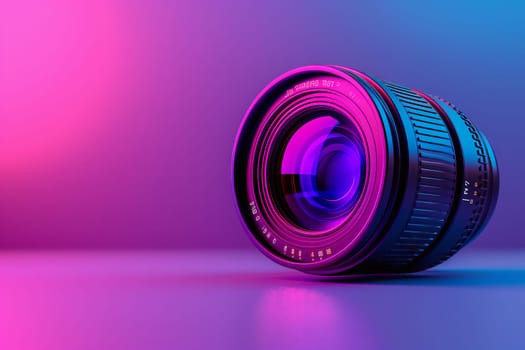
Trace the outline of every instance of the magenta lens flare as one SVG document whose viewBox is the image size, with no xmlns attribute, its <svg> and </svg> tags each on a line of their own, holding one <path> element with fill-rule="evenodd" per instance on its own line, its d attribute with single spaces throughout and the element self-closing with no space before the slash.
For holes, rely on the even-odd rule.
<svg viewBox="0 0 525 350">
<path fill-rule="evenodd" d="M 381 81 L 355 70 L 337 66 L 310 66 L 292 70 L 273 81 L 257 97 L 245 115 L 235 143 L 232 172 L 234 193 L 240 217 L 251 239 L 264 254 L 279 264 L 313 274 L 389 273 L 421 271 L 445 261 L 479 234 L 493 213 L 498 194 L 499 178 L 494 153 L 486 138 L 463 113 L 446 100 L 412 89 Z"/>
</svg>

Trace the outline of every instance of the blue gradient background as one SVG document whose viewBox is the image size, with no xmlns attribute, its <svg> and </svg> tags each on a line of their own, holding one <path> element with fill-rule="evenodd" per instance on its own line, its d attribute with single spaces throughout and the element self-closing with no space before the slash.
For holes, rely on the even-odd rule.
<svg viewBox="0 0 525 350">
<path fill-rule="evenodd" d="M 0 244 L 2 248 L 247 248 L 251 247 L 237 219 L 230 191 L 230 160 L 234 137 L 245 110 L 262 87 L 279 74 L 297 66 L 313 64 L 337 64 L 353 67 L 378 77 L 445 97 L 459 106 L 481 128 L 495 148 L 501 171 L 501 195 L 493 219 L 475 243 L 476 247 L 525 248 L 522 211 L 524 160 L 523 83 L 525 79 L 525 5 L 519 2 L 447 1 L 340 1 L 328 3 L 317 1 L 223 1 L 217 2 L 112 0 L 83 2 L 22 0 L 0 4 Z"/>
</svg>

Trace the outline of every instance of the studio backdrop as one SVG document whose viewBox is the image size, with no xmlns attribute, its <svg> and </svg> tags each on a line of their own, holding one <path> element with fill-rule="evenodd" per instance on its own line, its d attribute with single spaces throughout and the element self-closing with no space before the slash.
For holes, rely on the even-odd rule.
<svg viewBox="0 0 525 350">
<path fill-rule="evenodd" d="M 523 225 L 524 126 L 523 85 L 525 78 L 525 5 L 517 2 L 449 1 L 430 2 L 402 1 L 337 1 L 328 3 L 316 1 L 171 1 L 103 0 L 81 1 L 51 0 L 20 0 L 0 4 L 0 249 L 119 248 L 247 248 L 251 246 L 236 215 L 231 189 L 230 168 L 234 137 L 244 114 L 257 93 L 275 77 L 295 67 L 314 64 L 337 64 L 347 66 L 454 101 L 483 131 L 493 146 L 500 166 L 501 186 L 498 206 L 490 223 L 474 245 L 478 247 L 525 248 Z"/>
</svg>

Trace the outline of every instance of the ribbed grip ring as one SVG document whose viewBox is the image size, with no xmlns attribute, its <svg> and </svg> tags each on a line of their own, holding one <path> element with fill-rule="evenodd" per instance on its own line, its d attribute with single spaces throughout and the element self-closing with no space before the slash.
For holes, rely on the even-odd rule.
<svg viewBox="0 0 525 350">
<path fill-rule="evenodd" d="M 488 170 L 489 156 L 484 146 L 479 132 L 477 129 L 464 113 L 463 113 L 452 103 L 444 99 L 437 97 L 440 100 L 447 104 L 458 114 L 465 124 L 470 132 L 473 143 L 477 151 L 477 162 L 479 173 L 476 183 L 476 187 L 475 189 L 479 194 L 476 201 L 473 201 L 475 208 L 472 215 L 465 226 L 463 232 L 457 241 L 451 249 L 441 256 L 439 260 L 432 265 L 440 264 L 448 259 L 458 251 L 474 237 L 481 220 L 487 202 L 489 174 Z"/>
<path fill-rule="evenodd" d="M 398 239 L 384 256 L 383 262 L 388 269 L 410 268 L 409 264 L 431 247 L 435 239 L 439 236 L 445 225 L 453 203 L 456 185 L 456 161 L 454 148 L 449 131 L 443 119 L 433 107 L 423 98 L 411 90 L 394 84 L 386 83 L 387 88 L 391 91 L 404 108 L 412 125 L 416 138 L 418 157 L 418 172 L 416 193 L 412 209 L 408 220 Z"/>
</svg>

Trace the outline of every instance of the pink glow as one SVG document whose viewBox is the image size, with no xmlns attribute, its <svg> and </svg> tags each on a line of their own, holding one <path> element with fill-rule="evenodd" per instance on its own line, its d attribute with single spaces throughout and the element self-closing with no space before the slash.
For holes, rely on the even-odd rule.
<svg viewBox="0 0 525 350">
<path fill-rule="evenodd" d="M 322 348 L 352 348 L 361 349 L 370 348 L 372 339 L 362 320 L 357 319 L 349 308 L 338 304 L 336 299 L 310 288 L 290 287 L 282 287 L 267 290 L 261 297 L 257 310 L 257 318 L 256 323 L 258 347 L 265 349 L 285 348 L 290 349 L 308 348 L 313 344 L 322 344 Z M 347 321 L 345 326 L 341 328 L 343 319 Z"/>
<path fill-rule="evenodd" d="M 0 75 L 2 79 L 0 86 L 0 113 L 2 117 L 0 132 L 0 168 L 2 173 L 23 171 L 47 165 L 71 154 L 96 135 L 97 129 L 105 125 L 108 115 L 105 111 L 119 83 L 121 72 L 119 65 L 122 60 L 121 46 L 123 39 L 119 31 L 120 21 L 118 9 L 114 8 L 111 1 L 96 0 L 83 2 L 60 0 L 24 0 L 4 2 L 0 6 Z"/>
</svg>

